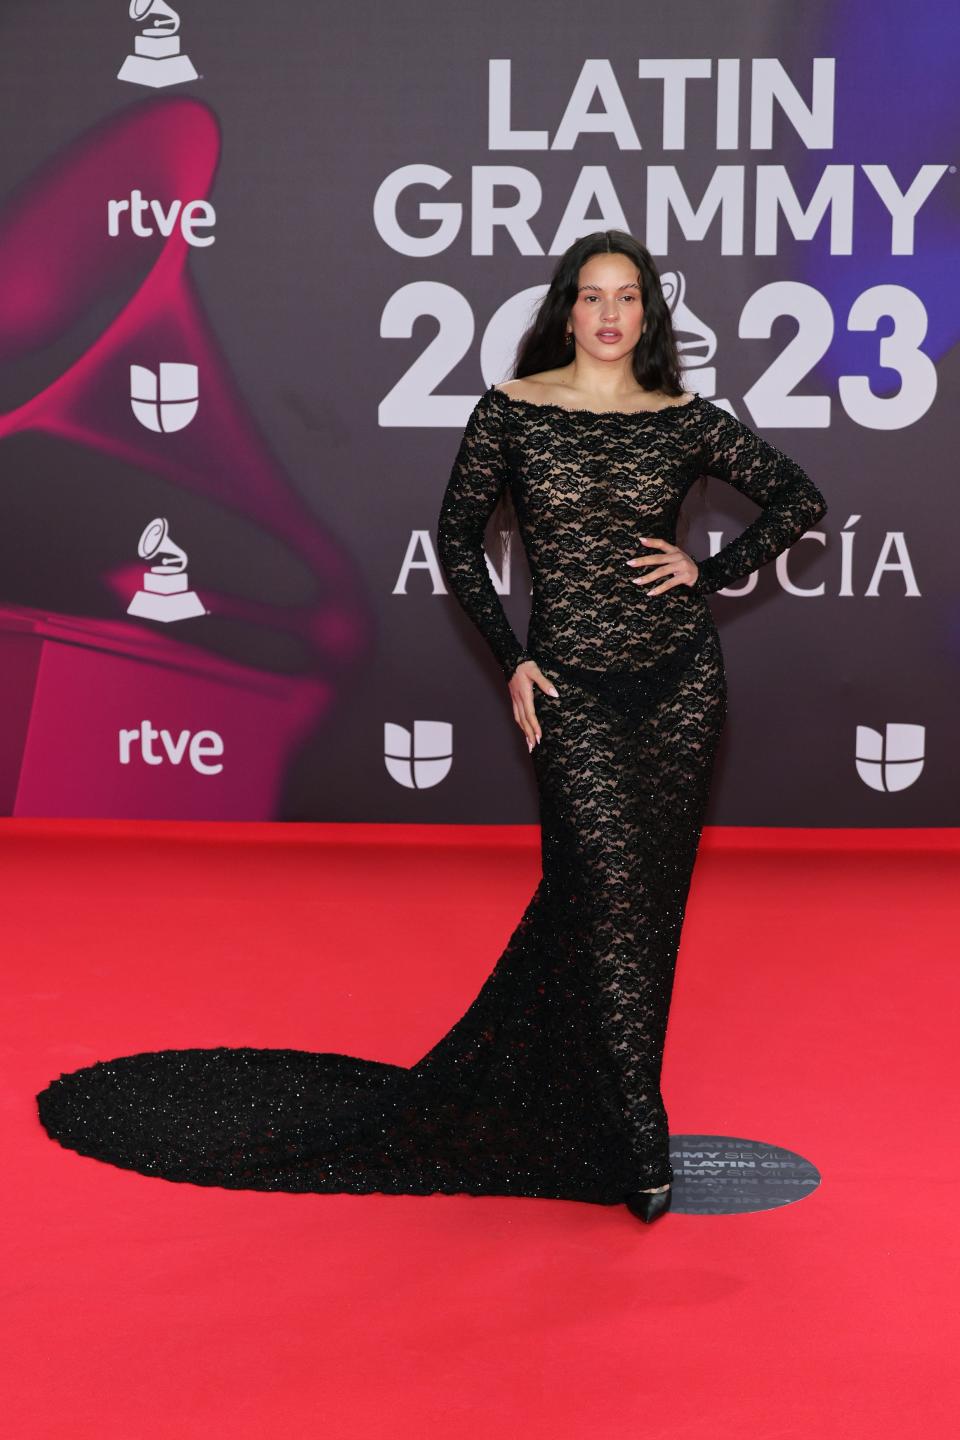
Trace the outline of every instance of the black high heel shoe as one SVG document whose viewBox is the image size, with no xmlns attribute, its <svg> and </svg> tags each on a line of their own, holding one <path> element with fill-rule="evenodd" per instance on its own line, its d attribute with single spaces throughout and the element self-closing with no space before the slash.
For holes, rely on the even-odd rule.
<svg viewBox="0 0 960 1440">
<path fill-rule="evenodd" d="M 651 1223 L 657 1218 L 669 1210 L 672 1197 L 672 1184 L 664 1190 L 652 1192 L 648 1191 L 639 1191 L 627 1196 L 625 1202 L 629 1211 L 646 1223 Z"/>
</svg>

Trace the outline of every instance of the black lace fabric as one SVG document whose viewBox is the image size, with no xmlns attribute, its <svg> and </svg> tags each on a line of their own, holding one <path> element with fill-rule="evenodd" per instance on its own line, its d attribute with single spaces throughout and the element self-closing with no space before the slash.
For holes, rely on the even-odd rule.
<svg viewBox="0 0 960 1440">
<path fill-rule="evenodd" d="M 826 512 L 823 497 L 798 465 L 739 421 L 701 397 L 650 412 L 594 412 L 524 401 L 491 386 L 469 416 L 441 505 L 437 550 L 452 593 L 485 637 L 508 679 L 523 658 L 535 658 L 560 695 L 534 694 L 543 740 L 532 752 L 540 802 L 542 878 L 485 983 L 461 1019 L 411 1068 L 330 1052 L 228 1047 L 158 1051 L 121 1057 L 60 1076 L 38 1096 L 40 1118 L 52 1138 L 83 1154 L 164 1179 L 227 1188 L 316 1192 L 457 1193 L 540 1196 L 610 1204 L 673 1179 L 660 1075 L 677 952 L 717 745 L 727 708 L 720 639 L 704 597 L 775 558 Z M 702 473 L 720 476 L 762 507 L 757 519 L 713 557 L 700 561 L 697 581 L 652 596 L 625 561 L 645 552 L 640 536 L 674 539 L 680 505 Z M 504 485 L 510 485 L 534 586 L 526 647 L 512 633 L 484 555 L 484 530 Z"/>
</svg>

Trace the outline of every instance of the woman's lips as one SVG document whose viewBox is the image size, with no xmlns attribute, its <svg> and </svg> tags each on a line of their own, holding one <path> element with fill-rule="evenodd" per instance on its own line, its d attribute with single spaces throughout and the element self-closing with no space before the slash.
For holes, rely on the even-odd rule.
<svg viewBox="0 0 960 1440">
<path fill-rule="evenodd" d="M 622 337 L 621 332 L 614 330 L 603 330 L 597 333 L 597 338 L 606 343 L 617 343 Z"/>
</svg>

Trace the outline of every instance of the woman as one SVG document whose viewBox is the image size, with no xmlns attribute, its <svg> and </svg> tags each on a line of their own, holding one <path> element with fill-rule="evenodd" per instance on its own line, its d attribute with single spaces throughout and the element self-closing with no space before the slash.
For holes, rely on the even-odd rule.
<svg viewBox="0 0 960 1440">
<path fill-rule="evenodd" d="M 670 315 L 650 253 L 627 234 L 614 231 L 588 235 L 567 250 L 519 350 L 514 381 L 488 389 L 471 415 L 442 507 L 438 552 L 454 594 L 493 648 L 508 681 L 513 713 L 534 755 L 541 810 L 543 882 L 523 920 L 536 936 L 524 943 L 583 1024 L 569 1037 L 611 1128 L 605 1175 L 619 1178 L 628 1207 L 647 1222 L 668 1209 L 673 1174 L 659 1080 L 677 950 L 715 753 L 726 710 L 726 687 L 719 636 L 703 597 L 772 560 L 826 512 L 824 499 L 800 467 L 729 414 L 682 389 Z M 699 474 L 719 475 L 763 507 L 760 517 L 716 555 L 699 563 L 673 542 L 682 500 Z M 500 492 L 512 494 L 533 581 L 533 602 L 526 648 L 520 645 L 507 622 L 483 560 L 484 525 Z M 549 1090 L 561 1084 L 548 1059 L 538 1081 Z M 577 1155 L 570 1153 L 568 1176 L 575 1194 Z"/>
<path fill-rule="evenodd" d="M 630 236 L 616 231 L 587 236 L 565 254 L 520 350 L 514 382 L 486 390 L 471 414 L 442 500 L 437 549 L 452 591 L 486 638 L 504 669 L 516 719 L 533 752 L 541 809 L 542 879 L 485 984 L 463 1016 L 413 1067 L 331 1053 L 219 1047 L 131 1055 L 63 1075 L 38 1096 L 41 1119 L 51 1136 L 82 1153 L 164 1179 L 236 1188 L 331 1192 L 514 1194 L 626 1205 L 647 1222 L 667 1210 L 672 1176 L 659 1078 L 676 953 L 726 695 L 718 636 L 703 596 L 774 558 L 825 512 L 824 500 L 798 465 L 720 409 L 682 390 L 670 317 L 650 254 Z M 760 516 L 718 555 L 698 563 L 671 541 L 683 496 L 700 473 L 720 475 L 764 507 Z M 482 536 L 498 499 L 511 493 L 535 585 L 527 647 L 521 646 L 508 624 L 486 567 Z"/>
</svg>

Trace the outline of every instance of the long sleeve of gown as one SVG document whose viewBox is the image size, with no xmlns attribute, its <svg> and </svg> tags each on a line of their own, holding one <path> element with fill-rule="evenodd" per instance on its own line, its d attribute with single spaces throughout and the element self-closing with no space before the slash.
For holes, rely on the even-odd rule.
<svg viewBox="0 0 960 1440">
<path fill-rule="evenodd" d="M 487 394 L 480 399 L 469 417 L 442 500 L 437 529 L 437 556 L 452 593 L 494 652 L 508 681 L 521 660 L 531 658 L 512 630 L 492 580 L 485 557 L 484 538 L 486 525 L 509 476 L 500 417 Z"/>
<path fill-rule="evenodd" d="M 698 562 L 699 574 L 691 589 L 696 593 L 707 595 L 738 581 L 783 552 L 826 513 L 826 500 L 800 465 L 737 418 L 715 405 L 716 417 L 710 416 L 705 473 L 721 478 L 762 507 L 762 512 L 749 526 L 712 556 Z"/>
</svg>

